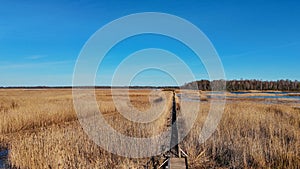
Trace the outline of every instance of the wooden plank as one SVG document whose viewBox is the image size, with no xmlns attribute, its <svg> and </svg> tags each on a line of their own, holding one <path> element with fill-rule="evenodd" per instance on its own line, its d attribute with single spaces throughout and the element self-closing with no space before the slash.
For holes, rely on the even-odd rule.
<svg viewBox="0 0 300 169">
<path fill-rule="evenodd" d="M 187 169 L 186 162 L 185 163 L 185 158 L 170 158 L 169 163 L 169 169 Z"/>
</svg>

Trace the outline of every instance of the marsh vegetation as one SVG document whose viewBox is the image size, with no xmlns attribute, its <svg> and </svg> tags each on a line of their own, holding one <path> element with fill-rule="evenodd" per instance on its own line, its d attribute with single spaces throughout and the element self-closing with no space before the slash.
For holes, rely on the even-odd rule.
<svg viewBox="0 0 300 169">
<path fill-rule="evenodd" d="M 142 168 L 149 158 L 138 159 L 121 157 L 105 150 L 95 144 L 86 134 L 79 123 L 78 118 L 73 106 L 72 91 L 67 89 L 24 90 L 18 89 L 1 89 L 0 94 L 0 139 L 1 147 L 9 149 L 9 164 L 17 168 Z M 209 111 L 211 99 L 204 94 L 200 94 L 200 103 L 182 100 L 184 105 L 192 109 L 181 110 L 182 117 L 187 112 L 193 111 L 192 107 L 200 106 L 200 110 L 190 113 L 198 117 L 193 127 L 181 144 L 182 149 L 189 155 L 189 168 L 300 168 L 300 109 L 295 108 L 289 104 L 282 103 L 266 104 L 253 100 L 233 101 L 227 102 L 220 122 L 216 130 L 203 145 L 198 142 L 200 130 L 206 118 Z M 98 105 L 106 120 L 115 130 L 125 135 L 137 137 L 149 137 L 160 133 L 166 130 L 170 121 L 170 116 L 172 91 L 163 91 L 156 95 L 151 94 L 150 90 L 138 90 L 130 89 L 129 96 L 133 108 L 142 112 L 152 108 L 159 109 L 163 108 L 163 112 L 154 122 L 142 124 L 131 122 L 123 117 L 115 106 L 109 89 L 97 89 L 96 93 Z M 186 117 L 181 119 L 180 127 L 188 126 L 190 118 Z M 119 98 L 127 97 L 122 89 L 116 91 Z M 120 148 L 131 149 L 125 144 L 120 142 Z M 150 94 L 153 99 L 149 99 Z"/>
</svg>

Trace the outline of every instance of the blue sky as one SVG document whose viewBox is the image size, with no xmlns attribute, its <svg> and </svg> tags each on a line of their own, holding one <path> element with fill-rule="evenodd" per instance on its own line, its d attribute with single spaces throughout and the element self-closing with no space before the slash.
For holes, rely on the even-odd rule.
<svg viewBox="0 0 300 169">
<path fill-rule="evenodd" d="M 300 80 L 300 68 L 299 64 L 300 58 L 300 2 L 295 0 L 282 1 L 213 1 L 209 0 L 171 1 L 154 0 L 150 1 L 95 1 L 56 0 L 48 1 L 12 1 L 0 0 L 0 86 L 28 86 L 47 85 L 52 86 L 71 85 L 76 60 L 85 42 L 100 28 L 111 21 L 129 14 L 141 12 L 161 12 L 176 15 L 189 21 L 202 30 L 214 45 L 222 61 L 227 79 L 255 79 L 272 80 L 283 79 Z M 151 35 L 132 37 L 117 45 L 110 53 L 99 68 L 96 80 L 97 85 L 106 85 L 111 84 L 107 76 L 111 76 L 116 67 L 126 56 L 135 51 L 145 48 L 160 48 L 172 51 L 188 64 L 197 79 L 208 78 L 207 74 L 202 64 L 191 58 L 192 52 L 183 45 L 168 38 Z M 132 85 L 173 85 L 174 81 L 171 77 L 157 70 L 151 70 L 141 73 L 132 81 Z M 123 85 L 121 81 L 119 85 Z"/>
</svg>

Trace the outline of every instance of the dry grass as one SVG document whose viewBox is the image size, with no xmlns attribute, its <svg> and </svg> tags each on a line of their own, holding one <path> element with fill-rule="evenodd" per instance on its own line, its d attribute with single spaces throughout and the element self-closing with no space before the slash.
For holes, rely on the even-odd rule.
<svg viewBox="0 0 300 169">
<path fill-rule="evenodd" d="M 109 153 L 92 142 L 82 129 L 78 121 L 73 106 L 71 90 L 45 90 L 41 91 L 37 90 L 33 91 L 7 90 L 0 92 L 1 97 L 0 102 L 1 108 L 0 136 L 2 145 L 9 147 L 10 151 L 9 160 L 12 165 L 19 168 L 129 168 L 139 168 L 146 163 L 146 159 L 129 159 Z M 163 108 L 165 109 L 159 118 L 151 123 L 141 124 L 131 122 L 119 114 L 114 104 L 109 90 L 97 90 L 96 95 L 100 110 L 109 124 L 116 130 L 121 133 L 129 136 L 140 137 L 147 137 L 158 134 L 165 129 L 170 115 L 171 103 L 171 92 L 160 93 L 152 96 L 150 100 L 148 96 L 151 94 L 149 90 L 134 90 L 130 91 L 130 103 L 134 106 L 127 110 L 137 113 L 143 113 L 138 110 L 148 110 L 152 106 L 150 113 Z M 121 100 L 126 97 L 125 91 L 121 90 L 117 92 L 117 99 Z M 129 151 L 134 147 L 129 147 L 124 143 L 120 143 L 120 147 Z M 108 136 L 104 139 L 113 139 Z M 163 97 L 164 93 L 166 97 Z"/>
<path fill-rule="evenodd" d="M 196 123 L 191 132 L 185 139 L 183 143 L 183 148 L 189 153 L 190 168 L 213 168 L 217 167 L 224 168 L 300 168 L 300 111 L 291 107 L 283 105 L 270 105 L 258 104 L 246 102 L 231 102 L 226 105 L 224 114 L 215 133 L 202 145 L 198 142 L 200 130 L 204 122 L 209 110 L 209 103 L 202 103 L 201 108 Z M 197 103 L 185 103 L 191 106 L 197 106 Z"/>
<path fill-rule="evenodd" d="M 0 106 L 2 109 L 0 112 L 0 134 L 6 134 L 18 132 L 24 130 L 28 130 L 33 129 L 52 124 L 56 124 L 77 119 L 77 118 L 72 106 L 72 100 L 71 96 L 61 94 L 57 96 L 56 92 L 50 93 L 52 92 L 29 91 L 29 93 L 16 91 L 21 94 L 15 94 L 14 91 L 6 91 L 1 93 Z M 10 96 L 3 96 L 9 93 L 14 94 Z"/>
<path fill-rule="evenodd" d="M 79 123 L 73 107 L 71 90 L 66 89 L 54 90 L 0 90 L 0 142 L 2 146 L 6 146 L 10 149 L 9 159 L 12 165 L 19 168 L 141 168 L 148 159 L 133 159 L 121 157 L 110 153 L 93 143 L 85 133 Z M 196 97 L 206 101 L 200 104 L 195 102 L 183 102 L 183 108 L 180 113 L 179 120 L 180 128 L 188 125 L 194 116 L 198 115 L 196 122 L 191 131 L 181 144 L 183 149 L 188 153 L 190 168 L 300 168 L 300 109 L 293 108 L 287 104 L 258 104 L 253 101 L 244 100 L 240 102 L 231 101 L 227 103 L 220 123 L 215 133 L 203 144 L 199 144 L 198 139 L 201 128 L 209 111 L 210 105 L 205 93 L 197 93 L 189 92 L 191 98 Z M 116 130 L 125 135 L 137 137 L 149 137 L 165 131 L 170 122 L 171 92 L 165 91 L 166 98 L 159 94 L 154 94 L 149 90 L 130 90 L 130 101 L 132 107 L 122 110 L 131 112 L 138 115 L 152 107 L 155 109 L 147 113 L 153 113 L 164 108 L 163 112 L 158 119 L 150 123 L 142 124 L 130 122 L 120 115 L 113 101 L 111 90 L 96 90 L 97 100 L 101 111 L 109 124 Z M 118 89 L 116 97 L 120 100 L 126 100 L 126 94 L 122 89 Z M 132 146 L 120 142 L 120 148 L 131 150 Z M 149 100 L 151 93 L 154 97 Z M 110 139 L 109 135 L 104 139 Z"/>
</svg>

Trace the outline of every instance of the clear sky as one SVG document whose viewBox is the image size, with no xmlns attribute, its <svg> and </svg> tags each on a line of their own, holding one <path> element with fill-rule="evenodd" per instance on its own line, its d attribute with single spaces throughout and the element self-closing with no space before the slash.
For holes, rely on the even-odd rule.
<svg viewBox="0 0 300 169">
<path fill-rule="evenodd" d="M 189 21 L 201 29 L 214 45 L 222 61 L 227 79 L 255 79 L 272 80 L 283 79 L 300 80 L 300 2 L 296 0 L 262 1 L 258 0 L 244 1 L 204 0 L 174 1 L 154 0 L 148 1 L 128 0 L 130 1 L 120 0 L 105 1 L 95 0 L 80 1 L 72 0 L 58 0 L 40 1 L 36 0 L 20 1 L 0 0 L 0 86 L 28 86 L 47 85 L 52 86 L 71 85 L 74 67 L 77 57 L 86 41 L 101 27 L 113 20 L 129 14 L 141 12 L 161 12 L 176 15 Z M 158 37 L 154 35 L 146 35 L 131 38 L 119 44 L 110 53 L 100 66 L 96 81 L 98 85 L 106 85 L 110 82 L 104 77 L 110 75 L 126 55 L 144 48 L 160 48 L 172 51 L 180 56 L 190 67 L 197 79 L 208 79 L 207 74 L 201 63 L 196 63 L 189 57 L 193 54 L 183 45 L 165 37 Z M 131 85 L 163 85 L 174 84 L 173 79 L 162 72 L 155 70 L 150 70 L 135 77 Z"/>
</svg>

